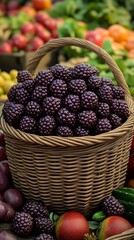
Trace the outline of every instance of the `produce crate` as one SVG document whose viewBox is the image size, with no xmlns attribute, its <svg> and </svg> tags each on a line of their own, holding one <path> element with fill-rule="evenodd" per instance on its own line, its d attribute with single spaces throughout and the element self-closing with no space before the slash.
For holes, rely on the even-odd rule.
<svg viewBox="0 0 134 240">
<path fill-rule="evenodd" d="M 10 168 L 15 186 L 22 191 L 26 198 L 32 198 L 37 200 L 41 200 L 52 210 L 60 214 L 66 211 L 73 210 L 80 212 L 87 216 L 99 206 L 101 200 L 108 195 L 116 188 L 124 185 L 126 176 L 127 166 L 134 127 L 134 104 L 129 92 L 129 90 L 124 78 L 120 70 L 114 61 L 103 49 L 88 41 L 74 38 L 62 38 L 60 39 L 52 40 L 39 49 L 28 63 L 27 68 L 34 76 L 39 70 L 44 68 L 44 58 L 48 53 L 56 48 L 73 45 L 74 46 L 82 47 L 97 54 L 108 64 L 110 69 L 113 73 L 118 83 L 124 90 L 127 103 L 130 111 L 130 115 L 126 122 L 119 127 L 109 132 L 94 136 L 76 137 L 70 137 L 66 138 L 54 136 L 37 136 L 39 135 L 25 133 L 12 127 L 7 124 L 2 115 L 1 118 L 1 127 L 5 135 L 6 149 Z M 134 239 L 134 229 L 131 230 L 117 237 L 111 238 L 108 240 Z"/>
</svg>

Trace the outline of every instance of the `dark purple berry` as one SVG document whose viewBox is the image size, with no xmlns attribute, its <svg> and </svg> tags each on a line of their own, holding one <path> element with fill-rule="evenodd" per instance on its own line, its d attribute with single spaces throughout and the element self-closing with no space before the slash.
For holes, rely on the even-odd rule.
<svg viewBox="0 0 134 240">
<path fill-rule="evenodd" d="M 114 84 L 113 81 L 109 78 L 103 77 L 101 78 L 102 84 L 102 85 L 106 85 L 112 88 L 113 86 L 114 88 Z"/>
<path fill-rule="evenodd" d="M 125 95 L 124 91 L 121 87 L 115 86 L 112 88 L 113 94 L 113 98 L 118 99 L 123 99 L 124 100 L 125 99 Z"/>
<path fill-rule="evenodd" d="M 55 79 L 61 79 L 66 81 L 67 82 L 71 80 L 72 78 L 72 69 L 70 68 L 65 67 L 59 64 L 57 64 L 52 67 L 50 69 Z"/>
<path fill-rule="evenodd" d="M 54 229 L 54 225 L 53 224 L 49 218 L 41 217 L 37 217 L 39 218 L 35 218 L 35 231 L 40 234 L 43 233 L 50 234 L 52 233 Z"/>
<path fill-rule="evenodd" d="M 60 79 L 57 79 L 53 81 L 50 86 L 50 91 L 54 97 L 62 98 L 62 97 L 66 96 L 67 92 L 67 85 L 65 81 Z"/>
<path fill-rule="evenodd" d="M 114 129 L 120 126 L 121 126 L 122 122 L 122 119 L 118 116 L 115 114 L 111 114 L 109 118 L 110 122 L 112 126 L 112 129 Z"/>
<path fill-rule="evenodd" d="M 77 64 L 72 71 L 72 74 L 73 78 L 79 78 L 84 79 L 82 78 L 87 79 L 89 76 L 94 75 L 98 75 L 99 73 L 99 71 L 97 70 L 98 69 L 88 64 L 84 63 L 79 63 L 81 64 Z"/>
<path fill-rule="evenodd" d="M 46 95 L 48 94 L 47 91 L 47 87 L 43 86 L 36 86 L 34 90 L 33 91 L 31 98 L 32 100 L 38 102 L 38 103 L 42 103 L 43 99 L 48 96 Z"/>
<path fill-rule="evenodd" d="M 75 80 L 71 80 L 68 84 L 68 86 L 70 93 L 74 94 L 79 95 L 83 93 L 87 90 L 86 82 L 82 79 L 73 79 Z"/>
<path fill-rule="evenodd" d="M 13 103 L 7 108 L 6 115 L 6 120 L 9 125 L 16 127 L 18 127 L 18 124 L 24 112 L 24 106 L 21 104 L 13 104 Z"/>
<path fill-rule="evenodd" d="M 28 104 L 26 106 L 26 110 L 25 108 L 26 115 L 30 116 L 34 118 L 38 118 L 40 116 L 41 112 L 41 108 L 40 104 L 34 101 L 32 101 L 28 102 Z"/>
<path fill-rule="evenodd" d="M 36 85 L 41 86 L 45 86 L 46 87 L 50 85 L 54 79 L 52 72 L 49 70 L 43 70 L 39 71 L 35 78 L 35 81 Z"/>
<path fill-rule="evenodd" d="M 32 76 L 31 76 L 30 72 L 29 72 L 26 70 L 23 70 L 19 71 L 17 75 L 17 79 L 18 83 L 21 82 L 25 82 L 27 80 L 32 80 Z"/>
<path fill-rule="evenodd" d="M 79 125 L 75 128 L 74 133 L 74 135 L 77 136 L 88 136 L 89 134 L 89 130 Z"/>
<path fill-rule="evenodd" d="M 106 85 L 102 85 L 99 89 L 97 93 L 98 95 L 99 100 L 102 102 L 109 103 L 107 104 L 111 103 L 113 96 L 112 88 L 111 87 Z"/>
<path fill-rule="evenodd" d="M 108 104 L 106 103 L 100 102 L 98 103 L 97 114 L 98 118 L 105 118 L 109 117 L 110 113 L 110 108 Z"/>
<path fill-rule="evenodd" d="M 79 110 L 80 110 L 80 99 L 78 95 L 75 95 L 71 94 L 67 96 L 64 100 L 64 104 L 65 106 L 69 111 L 76 112 Z"/>
<path fill-rule="evenodd" d="M 89 91 L 85 91 L 81 96 L 81 104 L 84 109 L 89 110 L 93 110 L 97 108 L 98 104 L 98 99 L 97 95 L 93 92 Z"/>
<path fill-rule="evenodd" d="M 74 126 L 74 125 L 76 121 L 76 117 L 74 113 L 72 113 L 65 108 L 61 108 L 58 112 L 57 117 L 57 119 L 60 123 L 61 124 L 69 126 L 72 126 L 70 127 Z"/>
<path fill-rule="evenodd" d="M 81 112 L 78 114 L 78 121 L 83 127 L 88 128 L 92 127 L 96 124 L 97 118 L 95 112 L 91 111 L 93 110 L 88 111 L 90 110 L 86 110 Z"/>
<path fill-rule="evenodd" d="M 46 97 L 43 101 L 42 106 L 44 112 L 49 115 L 49 114 L 52 115 L 56 114 L 60 108 L 61 106 L 61 99 L 51 96 L 50 97 Z"/>
<path fill-rule="evenodd" d="M 29 93 L 26 89 L 22 88 L 21 88 L 17 90 L 16 93 L 16 102 L 21 104 L 26 105 L 28 102 L 30 98 L 30 94 Z"/>
<path fill-rule="evenodd" d="M 95 133 L 97 134 L 106 133 L 104 132 L 109 132 L 112 128 L 110 121 L 106 118 L 101 118 L 103 119 L 99 119 L 98 118 L 97 123 L 95 127 Z"/>
<path fill-rule="evenodd" d="M 55 127 L 56 125 L 54 117 L 47 115 L 44 117 L 40 118 L 38 127 L 40 135 L 45 135 L 43 136 L 52 135 L 54 133 Z"/>
<path fill-rule="evenodd" d="M 57 136 L 66 137 L 72 137 L 73 136 L 73 132 L 71 128 L 67 126 L 59 126 L 57 129 Z"/>
<path fill-rule="evenodd" d="M 118 99 L 120 100 L 116 99 L 113 99 L 111 105 L 111 109 L 112 113 L 116 114 L 117 115 L 123 119 L 126 120 L 129 116 L 129 109 L 126 101 L 124 100 Z"/>
<path fill-rule="evenodd" d="M 95 91 L 97 91 L 100 86 L 101 86 L 102 82 L 100 77 L 96 75 L 91 75 L 87 81 L 88 90 Z"/>
<path fill-rule="evenodd" d="M 35 133 L 36 129 L 36 120 L 33 118 L 29 116 L 23 116 L 21 120 L 20 121 L 20 126 L 19 127 L 21 131 L 29 133 Z"/>
</svg>

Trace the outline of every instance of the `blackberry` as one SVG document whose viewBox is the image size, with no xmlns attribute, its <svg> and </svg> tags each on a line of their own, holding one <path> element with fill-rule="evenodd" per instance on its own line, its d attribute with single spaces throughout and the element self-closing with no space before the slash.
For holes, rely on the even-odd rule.
<svg viewBox="0 0 134 240">
<path fill-rule="evenodd" d="M 96 124 L 97 118 L 95 112 L 94 113 L 91 109 L 90 111 L 86 110 L 81 112 L 78 114 L 78 121 L 83 127 L 88 128 L 92 127 Z"/>
<path fill-rule="evenodd" d="M 27 91 L 31 93 L 33 90 L 35 85 L 35 81 L 33 80 L 26 80 L 23 84 L 23 86 Z"/>
<path fill-rule="evenodd" d="M 44 117 L 40 118 L 39 123 L 38 129 L 40 134 L 43 135 L 52 135 L 56 126 L 55 120 L 54 117 L 47 115 Z"/>
<path fill-rule="evenodd" d="M 57 115 L 57 119 L 60 123 L 61 124 L 69 126 L 72 126 L 70 127 L 74 126 L 74 125 L 76 121 L 76 117 L 74 113 L 72 113 L 65 108 L 61 108 L 58 112 Z"/>
<path fill-rule="evenodd" d="M 34 118 L 34 117 L 37 118 L 40 116 L 41 112 L 41 108 L 40 104 L 34 101 L 32 101 L 28 102 L 28 104 L 26 106 L 25 111 L 26 115 L 30 116 Z"/>
<path fill-rule="evenodd" d="M 11 225 L 12 231 L 13 229 L 13 232 L 22 237 L 25 237 L 30 235 L 33 229 L 33 219 L 31 215 L 27 213 L 21 212 L 17 212 L 13 218 Z"/>
<path fill-rule="evenodd" d="M 95 127 L 95 133 L 98 134 L 104 133 L 109 131 L 113 128 L 112 127 L 109 120 L 106 118 L 101 118 L 103 119 L 98 119 L 97 123 Z"/>
<path fill-rule="evenodd" d="M 108 104 L 106 103 L 100 102 L 98 103 L 97 114 L 98 118 L 108 118 L 110 114 L 110 108 Z"/>
<path fill-rule="evenodd" d="M 16 93 L 17 85 L 13 85 L 8 92 L 7 96 L 9 101 L 15 102 L 16 98 Z"/>
<path fill-rule="evenodd" d="M 113 86 L 114 88 L 114 84 L 113 81 L 109 78 L 103 77 L 101 78 L 102 84 L 102 85 L 106 85 L 112 88 Z"/>
<path fill-rule="evenodd" d="M 89 134 L 89 130 L 79 125 L 75 128 L 74 133 L 74 135 L 77 136 L 88 136 Z"/>
<path fill-rule="evenodd" d="M 16 93 L 16 102 L 24 105 L 28 103 L 26 102 L 28 102 L 30 98 L 30 94 L 29 93 L 26 89 L 22 88 L 21 88 L 17 90 Z"/>
<path fill-rule="evenodd" d="M 31 76 L 30 72 L 29 72 L 26 70 L 23 70 L 19 71 L 17 75 L 17 79 L 18 83 L 21 82 L 25 82 L 27 80 L 32 80 L 32 76 Z"/>
<path fill-rule="evenodd" d="M 34 239 L 36 240 L 54 240 L 54 239 L 51 235 L 43 233 L 41 234 Z"/>
<path fill-rule="evenodd" d="M 87 81 L 87 85 L 89 90 L 94 91 L 99 90 L 97 89 L 101 86 L 102 82 L 100 77 L 96 75 L 95 77 L 95 75 L 91 75 Z"/>
<path fill-rule="evenodd" d="M 46 206 L 41 202 L 33 200 L 28 200 L 24 205 L 22 209 L 22 211 L 27 213 L 29 214 L 34 218 L 41 216 L 41 217 L 45 217 L 49 218 L 49 212 Z"/>
<path fill-rule="evenodd" d="M 36 86 L 33 91 L 32 94 L 31 99 L 39 103 L 41 103 L 46 96 L 47 98 L 47 93 L 48 95 L 47 91 L 47 87 L 43 86 Z"/>
<path fill-rule="evenodd" d="M 50 90 L 53 96 L 56 97 L 60 98 L 64 97 L 67 93 L 68 89 L 67 90 L 67 85 L 65 81 L 60 79 L 57 79 L 53 81 L 50 86 Z"/>
<path fill-rule="evenodd" d="M 113 94 L 113 98 L 118 99 L 123 99 L 124 100 L 125 99 L 125 95 L 124 91 L 121 87 L 115 86 L 112 88 Z"/>
<path fill-rule="evenodd" d="M 111 109 L 112 113 L 116 114 L 117 115 L 123 119 L 126 120 L 129 116 L 129 109 L 126 101 L 125 100 L 117 99 L 113 99 L 111 105 Z"/>
<path fill-rule="evenodd" d="M 40 71 L 39 71 L 35 78 L 35 81 L 36 85 L 41 86 L 46 86 L 46 87 L 50 85 L 54 79 L 54 78 L 51 71 L 49 70 L 42 70 Z"/>
<path fill-rule="evenodd" d="M 18 124 L 24 112 L 24 106 L 21 104 L 13 104 L 13 102 L 7 110 L 6 113 L 6 120 L 8 124 L 14 127 L 18 127 Z"/>
<path fill-rule="evenodd" d="M 24 132 L 31 133 L 35 133 L 36 129 L 36 120 L 33 118 L 29 116 L 23 116 L 21 120 L 20 119 L 19 129 Z"/>
<path fill-rule="evenodd" d="M 107 104 L 111 103 L 113 96 L 112 88 L 111 87 L 106 85 L 102 85 L 99 89 L 97 93 L 99 100 L 102 102 L 109 103 Z"/>
<path fill-rule="evenodd" d="M 87 79 L 89 76 L 94 75 L 98 75 L 99 73 L 99 71 L 97 70 L 98 69 L 88 64 L 84 63 L 79 63 L 81 64 L 77 64 L 72 71 L 72 74 L 73 78 L 80 78 L 84 79 L 82 78 Z"/>
<path fill-rule="evenodd" d="M 64 104 L 65 106 L 69 111 L 76 112 L 79 110 L 80 110 L 80 99 L 78 95 L 75 95 L 71 94 L 67 96 L 64 100 Z"/>
<path fill-rule="evenodd" d="M 98 99 L 97 95 L 93 92 L 89 91 L 85 91 L 81 96 L 81 104 L 84 109 L 89 110 L 93 110 L 97 108 L 98 104 Z"/>
<path fill-rule="evenodd" d="M 113 196 L 108 196 L 104 198 L 102 202 L 102 206 L 101 204 L 102 209 L 105 213 L 108 216 L 119 215 L 117 216 L 125 214 L 124 213 L 124 206 Z"/>
<path fill-rule="evenodd" d="M 57 136 L 68 137 L 72 137 L 73 136 L 73 132 L 71 128 L 67 126 L 59 126 L 57 129 Z"/>
<path fill-rule="evenodd" d="M 118 116 L 115 114 L 111 114 L 109 118 L 110 122 L 112 126 L 112 129 L 114 129 L 120 126 L 121 126 L 122 122 L 122 119 Z"/>
<path fill-rule="evenodd" d="M 54 228 L 54 226 L 51 220 L 47 218 L 43 217 L 37 217 L 39 218 L 35 218 L 35 229 L 36 233 L 40 234 L 42 233 L 51 234 L 53 232 Z"/>
<path fill-rule="evenodd" d="M 79 95 L 83 93 L 87 90 L 86 82 L 82 79 L 74 79 L 76 80 L 71 80 L 68 84 L 68 86 L 70 93 Z"/>
<path fill-rule="evenodd" d="M 43 111 L 47 114 L 53 115 L 57 113 L 61 106 L 61 99 L 51 96 L 52 97 L 46 97 L 43 101 L 42 105 Z"/>
<path fill-rule="evenodd" d="M 6 115 L 8 112 L 10 108 L 11 107 L 15 104 L 14 103 L 8 100 L 6 100 L 2 109 L 2 112 L 6 120 Z"/>
<path fill-rule="evenodd" d="M 72 69 L 70 68 L 65 67 L 59 64 L 57 64 L 52 67 L 50 69 L 55 79 L 61 79 L 67 81 L 67 82 L 72 79 Z"/>
</svg>

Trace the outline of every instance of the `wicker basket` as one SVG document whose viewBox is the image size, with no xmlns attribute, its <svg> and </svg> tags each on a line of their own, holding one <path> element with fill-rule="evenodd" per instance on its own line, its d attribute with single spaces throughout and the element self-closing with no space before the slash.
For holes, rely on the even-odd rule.
<svg viewBox="0 0 134 240">
<path fill-rule="evenodd" d="M 123 186 L 125 180 L 130 147 L 133 133 L 134 121 L 134 117 L 133 113 L 134 109 L 133 102 L 129 92 L 128 87 L 122 74 L 115 62 L 104 50 L 92 43 L 85 40 L 70 38 L 62 38 L 60 39 L 52 40 L 39 49 L 34 56 L 29 62 L 27 68 L 32 74 L 36 74 L 43 65 L 43 59 L 46 54 L 55 48 L 70 45 L 82 47 L 97 53 L 108 65 L 117 80 L 119 86 L 123 88 L 125 92 L 125 96 L 131 113 L 127 121 L 121 126 L 109 132 L 95 136 L 77 137 L 70 137 L 66 138 L 53 136 L 39 136 L 32 134 L 28 134 L 15 129 L 7 124 L 1 115 L 1 127 L 4 132 L 5 136 L 7 154 L 12 175 L 15 186 L 23 192 L 26 198 L 41 199 L 48 207 L 60 214 L 66 211 L 75 210 L 80 212 L 87 216 L 96 208 L 97 208 L 101 200 L 119 186 Z"/>
</svg>

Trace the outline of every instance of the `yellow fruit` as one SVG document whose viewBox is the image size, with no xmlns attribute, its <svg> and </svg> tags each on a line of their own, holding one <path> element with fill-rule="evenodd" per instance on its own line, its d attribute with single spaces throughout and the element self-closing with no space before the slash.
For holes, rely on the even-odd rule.
<svg viewBox="0 0 134 240">
<path fill-rule="evenodd" d="M 1 86 L 0 89 L 0 96 L 4 94 L 3 88 Z"/>
<path fill-rule="evenodd" d="M 5 81 L 4 86 L 3 84 L 3 89 L 6 94 L 7 94 L 10 89 L 14 84 L 15 83 L 11 80 L 9 81 Z"/>
<path fill-rule="evenodd" d="M 3 87 L 4 82 L 5 82 L 2 76 L 0 76 L 0 87 Z"/>
<path fill-rule="evenodd" d="M 6 94 L 2 94 L 0 97 L 0 100 L 7 100 L 7 95 Z"/>
<path fill-rule="evenodd" d="M 18 72 L 17 70 L 13 69 L 9 72 L 10 75 L 12 80 L 16 79 Z"/>
<path fill-rule="evenodd" d="M 11 80 L 11 78 L 10 74 L 4 71 L 3 72 L 2 70 L 1 75 L 5 81 Z"/>
</svg>

